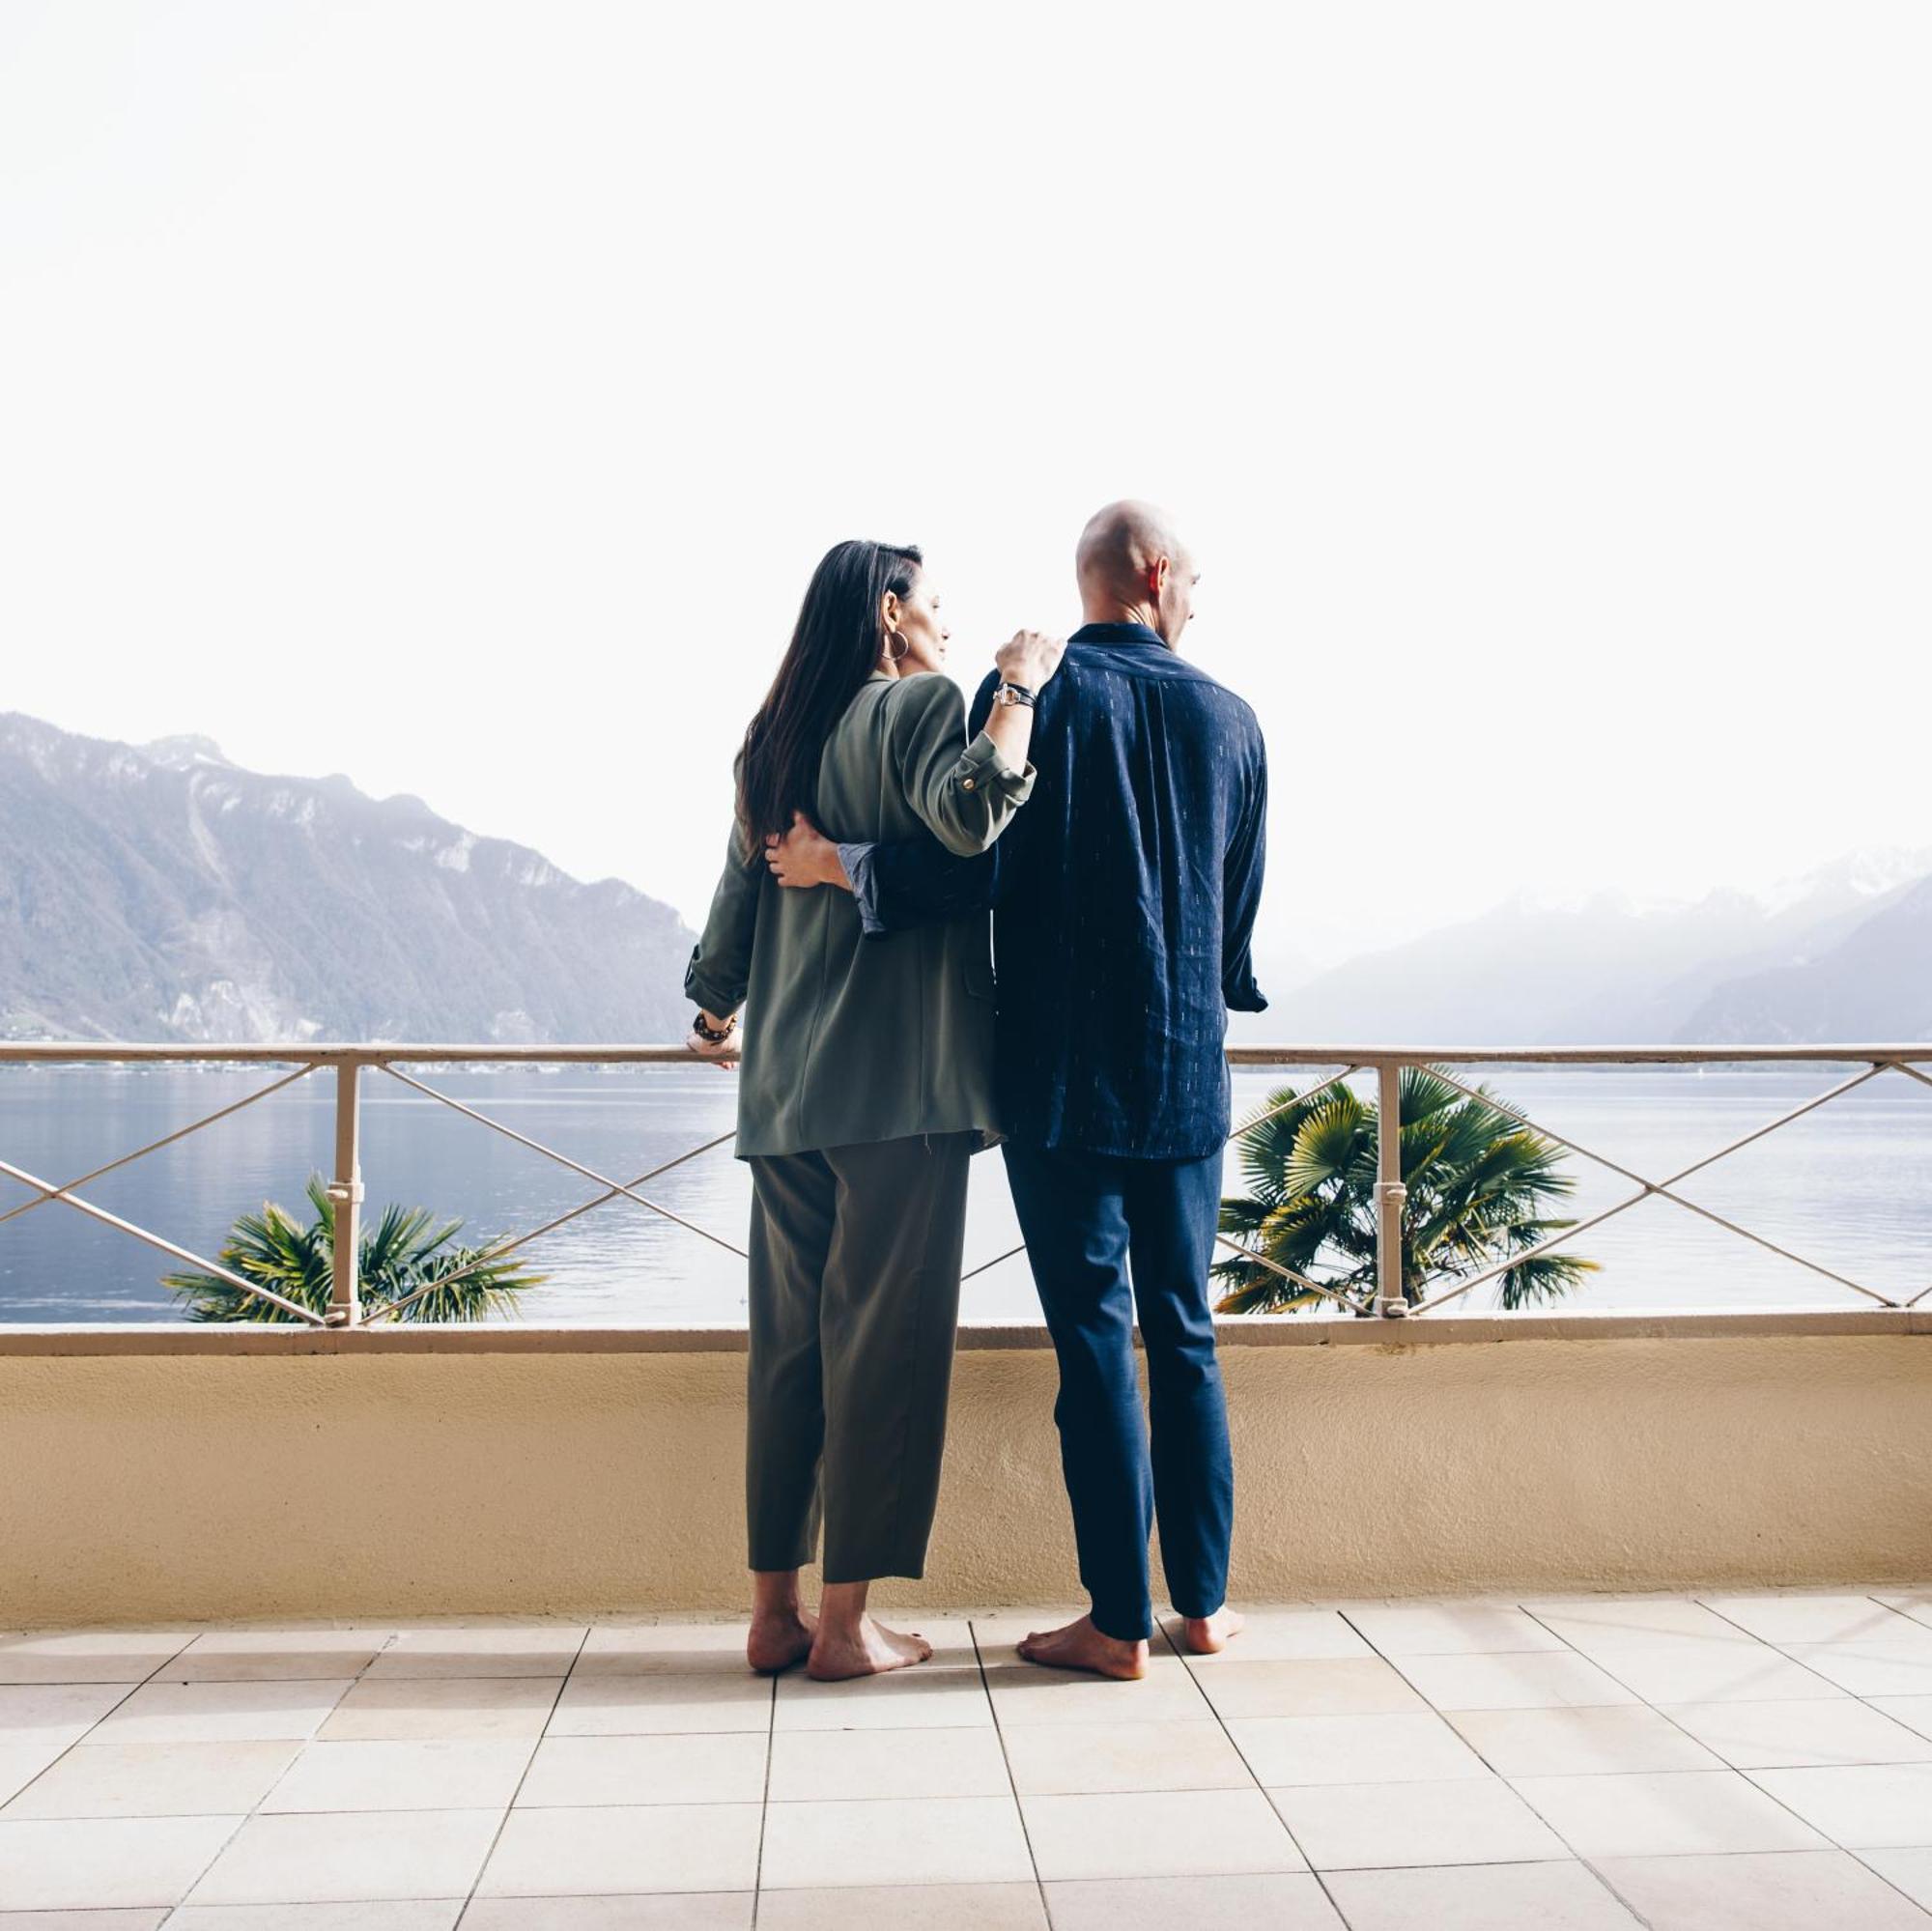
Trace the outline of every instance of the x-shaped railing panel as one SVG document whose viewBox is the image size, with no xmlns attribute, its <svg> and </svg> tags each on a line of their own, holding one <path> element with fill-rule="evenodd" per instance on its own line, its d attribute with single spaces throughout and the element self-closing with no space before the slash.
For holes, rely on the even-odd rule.
<svg viewBox="0 0 1932 1931">
<path fill-rule="evenodd" d="M 637 1191 L 647 1181 L 735 1138 L 735 1130 L 716 1137 L 652 1168 L 626 1183 L 613 1178 L 400 1070 L 394 1064 L 379 1060 L 373 1064 L 407 1087 L 597 1183 L 606 1190 L 519 1236 L 490 1245 L 464 1265 L 371 1313 L 361 1324 L 369 1325 L 393 1317 L 417 1300 L 447 1288 L 613 1199 L 626 1198 L 745 1260 L 747 1251 Z"/>
<path fill-rule="evenodd" d="M 302 1065 L 271 1084 L 59 1186 L 1 1159 L 0 1173 L 33 1189 L 38 1196 L 0 1214 L 0 1225 L 56 1200 L 79 1212 L 175 1258 L 226 1284 L 282 1309 L 306 1324 L 325 1325 L 325 1318 L 224 1266 L 79 1196 L 76 1189 L 131 1164 L 255 1104 L 301 1079 L 315 1069 L 313 1063 Z"/>
<path fill-rule="evenodd" d="M 1424 1314 L 1525 1263 L 1566 1244 L 1584 1232 L 1653 1197 L 1666 1200 L 1767 1250 L 1889 1308 L 1902 1303 L 1788 1249 L 1673 1191 L 1681 1181 L 1879 1076 L 1897 1063 L 1875 1062 L 1859 1073 L 1657 1182 L 1616 1161 L 1545 1126 L 1520 1109 L 1433 1065 L 1428 1069 L 1434 1077 L 1527 1126 L 1546 1139 L 1636 1183 L 1638 1192 L 1566 1229 L 1549 1240 L 1513 1255 L 1415 1306 L 1413 1313 Z"/>
</svg>

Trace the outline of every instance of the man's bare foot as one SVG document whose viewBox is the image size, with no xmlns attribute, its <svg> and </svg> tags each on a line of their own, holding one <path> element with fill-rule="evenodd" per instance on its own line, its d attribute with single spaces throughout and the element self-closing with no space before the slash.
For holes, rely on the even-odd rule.
<svg viewBox="0 0 1932 1931">
<path fill-rule="evenodd" d="M 776 1674 L 790 1668 L 808 1657 L 816 1634 L 816 1620 L 800 1608 L 764 1615 L 754 1613 L 746 1644 L 749 1666 L 761 1674 Z"/>
<path fill-rule="evenodd" d="M 932 1647 L 923 1636 L 893 1632 L 869 1616 L 863 1617 L 855 1633 L 833 1637 L 822 1627 L 811 1646 L 806 1673 L 818 1681 L 838 1681 L 892 1671 L 925 1661 L 933 1655 Z"/>
<path fill-rule="evenodd" d="M 1196 1654 L 1212 1654 L 1220 1652 L 1244 1627 L 1244 1617 L 1238 1612 L 1225 1605 L 1206 1618 L 1184 1618 L 1183 1623 L 1183 1635 L 1187 1649 Z"/>
<path fill-rule="evenodd" d="M 1095 1629 L 1090 1614 L 1055 1631 L 1029 1633 L 1016 1647 L 1023 1660 L 1042 1666 L 1084 1670 L 1122 1680 L 1135 1680 L 1146 1676 L 1150 1647 L 1146 1640 L 1129 1641 L 1109 1636 Z"/>
</svg>

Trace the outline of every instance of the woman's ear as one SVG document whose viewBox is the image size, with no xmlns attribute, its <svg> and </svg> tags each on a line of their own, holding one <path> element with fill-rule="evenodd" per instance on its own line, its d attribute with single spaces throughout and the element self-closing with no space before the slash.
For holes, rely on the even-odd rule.
<svg viewBox="0 0 1932 1931">
<path fill-rule="evenodd" d="M 902 607 L 897 593 L 888 588 L 882 597 L 880 612 L 884 629 L 889 634 L 897 629 Z"/>
</svg>

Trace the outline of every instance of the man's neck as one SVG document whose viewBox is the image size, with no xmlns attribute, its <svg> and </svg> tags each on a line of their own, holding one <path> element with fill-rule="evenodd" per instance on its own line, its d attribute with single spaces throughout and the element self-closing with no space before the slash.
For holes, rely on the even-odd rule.
<svg viewBox="0 0 1932 1931">
<path fill-rule="evenodd" d="M 1083 609 L 1083 621 L 1089 624 L 1135 625 L 1152 632 L 1172 648 L 1172 642 L 1161 634 L 1157 621 L 1157 611 L 1143 604 L 1127 604 L 1105 600 L 1088 600 Z"/>
</svg>

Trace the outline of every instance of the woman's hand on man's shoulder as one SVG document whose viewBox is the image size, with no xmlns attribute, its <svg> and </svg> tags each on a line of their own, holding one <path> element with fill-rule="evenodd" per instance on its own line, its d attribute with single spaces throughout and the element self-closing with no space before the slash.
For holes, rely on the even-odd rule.
<svg viewBox="0 0 1932 1931">
<path fill-rule="evenodd" d="M 1002 680 L 1037 692 L 1053 677 L 1060 666 L 1065 647 L 1065 639 L 1031 630 L 1020 630 L 995 652 L 995 667 Z"/>
</svg>

